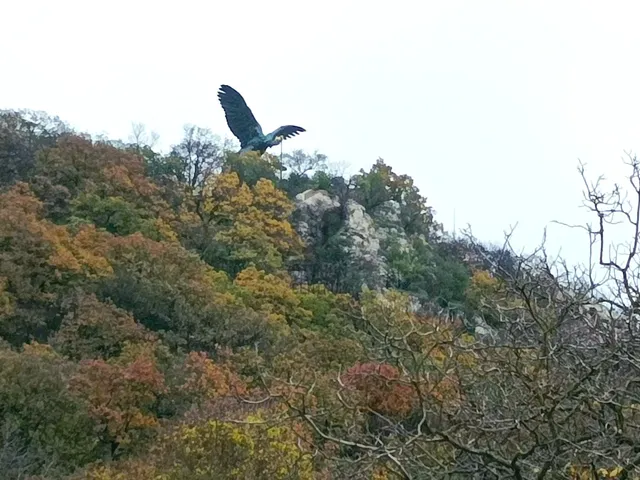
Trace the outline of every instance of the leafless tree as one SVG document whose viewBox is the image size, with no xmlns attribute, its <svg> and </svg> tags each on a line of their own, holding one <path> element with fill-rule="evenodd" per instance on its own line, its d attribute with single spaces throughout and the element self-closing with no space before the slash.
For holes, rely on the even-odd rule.
<svg viewBox="0 0 640 480">
<path fill-rule="evenodd" d="M 316 151 L 312 154 L 308 154 L 301 150 L 295 150 L 291 153 L 284 154 L 283 159 L 283 164 L 289 171 L 291 173 L 301 176 L 313 171 L 322 170 L 326 168 L 327 156 Z"/>
<path fill-rule="evenodd" d="M 154 131 L 148 132 L 145 124 L 138 122 L 131 123 L 132 124 L 131 132 L 129 136 L 129 141 L 136 147 L 140 150 L 144 147 L 147 147 L 153 149 L 157 143 L 159 139 L 159 134 Z"/>
<path fill-rule="evenodd" d="M 201 188 L 206 179 L 221 168 L 224 160 L 224 146 L 217 137 L 213 135 L 209 129 L 199 127 L 192 125 L 186 125 L 184 128 L 184 136 L 181 142 L 173 147 L 171 155 L 180 160 L 185 181 L 191 188 L 196 189 Z"/>
</svg>

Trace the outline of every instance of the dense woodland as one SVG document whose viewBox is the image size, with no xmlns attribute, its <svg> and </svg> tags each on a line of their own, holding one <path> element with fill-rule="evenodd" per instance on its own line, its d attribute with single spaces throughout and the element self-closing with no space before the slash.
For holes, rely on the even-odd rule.
<svg viewBox="0 0 640 480">
<path fill-rule="evenodd" d="M 547 256 L 543 247 L 527 255 L 513 251 L 507 238 L 501 247 L 482 246 L 471 234 L 455 239 L 445 232 L 410 176 L 396 173 L 382 160 L 348 178 L 331 171 L 323 154 L 297 151 L 283 156 L 240 155 L 206 129 L 190 126 L 169 153 L 154 151 L 153 138 L 138 126 L 129 142 L 93 138 L 46 114 L 26 111 L 0 111 L 0 477 L 4 479 L 180 480 L 195 479 L 639 479 L 640 471 L 640 343 L 637 314 L 640 291 L 637 257 L 640 174 L 634 157 L 629 160 L 630 205 L 618 188 L 608 192 L 585 178 L 585 205 L 592 210 L 594 223 L 584 231 L 598 268 L 573 269 Z M 397 203 L 404 241 L 384 244 L 384 284 L 371 286 L 369 264 L 354 258 L 344 228 L 353 201 L 372 215 L 389 200 Z M 340 205 L 324 217 L 313 242 L 304 241 L 297 228 L 296 196 L 311 189 L 326 191 Z M 631 228 L 628 247 L 608 253 L 608 223 L 621 219 Z"/>
</svg>

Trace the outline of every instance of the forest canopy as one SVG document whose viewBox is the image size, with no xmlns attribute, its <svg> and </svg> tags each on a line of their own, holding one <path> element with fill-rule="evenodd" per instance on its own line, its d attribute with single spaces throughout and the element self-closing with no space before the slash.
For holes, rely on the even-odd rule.
<svg viewBox="0 0 640 480">
<path fill-rule="evenodd" d="M 5 479 L 181 480 L 206 479 L 640 479 L 640 345 L 638 317 L 640 274 L 638 262 L 640 165 L 633 156 L 628 163 L 632 203 L 628 203 L 617 186 L 611 192 L 585 178 L 585 201 L 595 221 L 584 233 L 599 269 L 573 270 L 547 256 L 543 246 L 527 255 L 512 250 L 508 235 L 501 247 L 484 245 L 471 235 L 449 236 L 411 177 L 394 171 L 382 158 L 349 178 L 332 171 L 324 154 L 296 151 L 281 156 L 237 153 L 206 128 L 186 125 L 182 139 L 167 152 L 154 151 L 153 138 L 138 125 L 129 141 L 94 138 L 43 112 L 0 110 L 0 471 Z M 627 249 L 608 250 L 609 224 L 625 220 L 633 232 Z"/>
</svg>

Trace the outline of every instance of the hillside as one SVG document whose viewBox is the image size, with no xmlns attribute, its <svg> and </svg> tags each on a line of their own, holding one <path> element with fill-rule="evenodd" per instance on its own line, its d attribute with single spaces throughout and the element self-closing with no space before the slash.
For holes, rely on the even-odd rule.
<svg viewBox="0 0 640 480">
<path fill-rule="evenodd" d="M 92 138 L 43 113 L 0 111 L 0 477 L 4 479 L 342 479 L 640 478 L 637 337 L 635 322 L 638 274 L 632 249 L 628 264 L 605 264 L 618 291 L 603 299 L 592 278 L 551 265 L 542 250 L 523 258 L 507 248 L 488 248 L 473 238 L 455 239 L 448 236 L 409 175 L 396 173 L 383 159 L 348 179 L 329 170 L 324 155 L 297 151 L 283 157 L 235 154 L 206 129 L 187 127 L 183 140 L 167 153 L 156 152 L 142 133 L 131 143 Z M 592 191 L 599 219 L 617 213 Z"/>
</svg>

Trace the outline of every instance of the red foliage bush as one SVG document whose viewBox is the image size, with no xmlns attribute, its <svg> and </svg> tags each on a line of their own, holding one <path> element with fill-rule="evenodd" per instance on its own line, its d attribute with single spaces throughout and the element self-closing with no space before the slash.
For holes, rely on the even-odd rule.
<svg viewBox="0 0 640 480">
<path fill-rule="evenodd" d="M 368 363 L 358 363 L 348 369 L 342 379 L 345 386 L 349 389 L 357 391 L 360 395 L 360 400 L 364 406 L 385 415 L 403 415 L 410 412 L 414 403 L 415 395 L 412 386 L 402 379 L 399 370 L 389 364 L 370 362 Z"/>
</svg>

